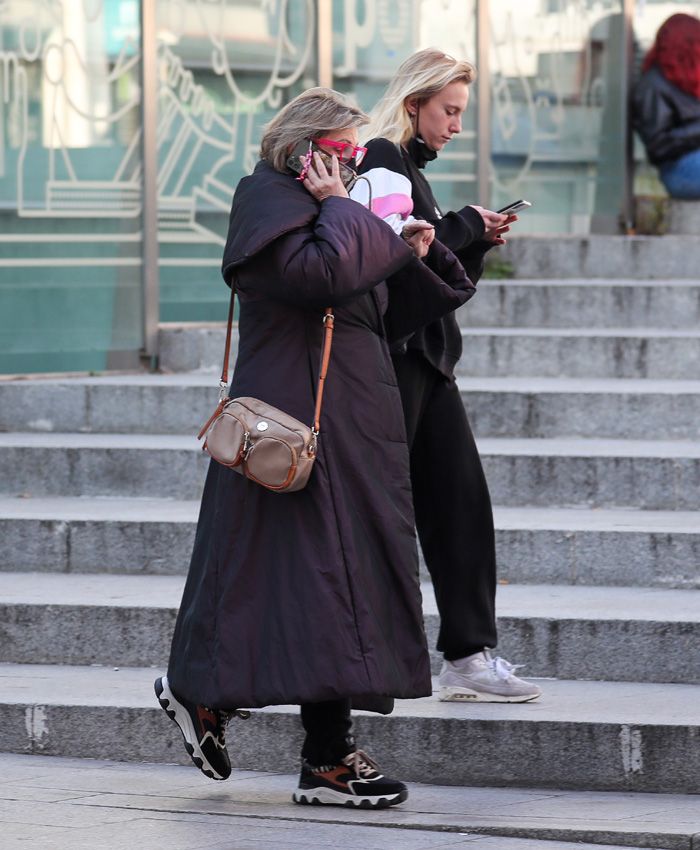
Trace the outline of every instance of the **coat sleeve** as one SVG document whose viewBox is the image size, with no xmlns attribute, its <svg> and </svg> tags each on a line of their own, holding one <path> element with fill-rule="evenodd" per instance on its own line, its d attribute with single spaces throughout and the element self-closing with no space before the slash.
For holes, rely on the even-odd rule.
<svg viewBox="0 0 700 850">
<path fill-rule="evenodd" d="M 422 261 L 416 258 L 387 280 L 390 295 L 388 307 L 384 319 L 388 342 L 393 346 L 406 340 L 419 329 L 452 312 L 466 302 L 475 293 L 475 286 L 467 276 L 461 264 L 453 253 L 435 239 L 426 258 Z"/>
<path fill-rule="evenodd" d="M 309 225 L 282 235 L 237 269 L 237 286 L 246 293 L 265 296 L 303 307 L 316 308 L 339 305 L 365 293 L 412 261 L 413 250 L 376 216 L 349 198 L 330 197 L 322 202 L 318 217 Z"/>
<path fill-rule="evenodd" d="M 430 219 L 431 223 L 435 225 L 436 238 L 454 252 L 457 253 L 477 243 L 483 236 L 485 228 L 483 220 L 477 211 L 470 206 L 466 206 L 456 212 L 449 212 L 439 219 Z"/>
</svg>

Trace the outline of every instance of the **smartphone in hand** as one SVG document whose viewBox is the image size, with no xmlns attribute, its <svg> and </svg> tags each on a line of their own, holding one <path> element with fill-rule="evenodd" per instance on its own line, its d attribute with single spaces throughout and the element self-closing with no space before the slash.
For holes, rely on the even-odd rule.
<svg viewBox="0 0 700 850">
<path fill-rule="evenodd" d="M 302 140 L 292 152 L 287 160 L 287 167 L 298 174 L 305 174 L 305 170 L 308 166 L 307 163 L 311 153 L 315 152 L 319 153 L 324 164 L 330 174 L 332 166 L 332 159 L 330 155 L 321 150 L 313 142 L 306 140 Z M 357 180 L 357 174 L 346 164 L 338 159 L 338 166 L 340 178 L 346 188 L 349 191 Z"/>
<path fill-rule="evenodd" d="M 520 199 L 500 209 L 496 210 L 497 213 L 502 214 L 510 215 L 515 213 L 521 210 L 532 206 L 532 204 L 526 200 Z"/>
</svg>

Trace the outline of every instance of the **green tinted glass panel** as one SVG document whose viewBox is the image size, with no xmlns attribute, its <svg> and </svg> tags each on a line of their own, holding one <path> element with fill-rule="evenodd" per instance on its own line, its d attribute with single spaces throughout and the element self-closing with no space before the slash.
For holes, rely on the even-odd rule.
<svg viewBox="0 0 700 850">
<path fill-rule="evenodd" d="M 99 370 L 135 366 L 142 340 L 140 303 L 141 245 L 139 58 L 139 6 L 135 0 L 84 3 L 8 0 L 0 5 L 0 372 Z"/>
<path fill-rule="evenodd" d="M 257 160 L 262 127 L 290 98 L 316 83 L 316 4 L 310 0 L 264 3 L 253 0 L 184 3 L 179 0 L 158 0 L 157 16 L 159 71 L 158 149 L 158 223 L 161 318 L 162 322 L 224 320 L 228 293 L 219 274 L 232 196 L 239 178 L 251 172 Z"/>
<path fill-rule="evenodd" d="M 626 130 L 624 92 L 625 43 L 621 0 L 513 0 L 490 6 L 491 51 L 492 173 L 492 205 L 497 208 L 521 197 L 531 201 L 534 207 L 521 215 L 520 232 L 586 233 L 592 230 L 617 231 L 624 192 Z"/>
</svg>

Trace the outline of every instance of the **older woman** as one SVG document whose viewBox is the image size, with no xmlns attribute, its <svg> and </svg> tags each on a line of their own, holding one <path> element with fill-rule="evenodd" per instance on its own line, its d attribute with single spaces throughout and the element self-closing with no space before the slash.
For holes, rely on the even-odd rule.
<svg viewBox="0 0 700 850">
<path fill-rule="evenodd" d="M 455 257 L 435 242 L 424 261 L 381 220 L 348 197 L 339 161 L 351 166 L 360 153 L 356 130 L 368 119 L 331 89 L 311 89 L 291 101 L 266 128 L 255 173 L 241 181 L 234 196 L 222 275 L 240 297 L 239 352 L 229 395 L 257 397 L 305 422 L 312 416 L 325 306 L 334 308 L 335 332 L 326 388 L 316 464 L 306 489 L 287 494 L 275 494 L 213 461 L 207 477 L 190 569 L 175 630 L 167 675 L 155 681 L 160 704 L 180 728 L 193 761 L 209 778 L 225 779 L 232 771 L 224 737 L 227 720 L 237 709 L 299 703 L 306 736 L 295 802 L 384 807 L 406 800 L 406 786 L 382 775 L 374 762 L 355 745 L 351 732 L 350 706 L 388 713 L 394 700 L 431 694 L 429 661 L 423 629 L 407 448 L 401 404 L 383 319 L 390 287 L 402 288 L 405 306 L 392 319 L 391 332 L 400 337 L 463 303 L 473 290 Z M 313 151 L 299 180 L 296 152 L 300 143 Z"/>
</svg>

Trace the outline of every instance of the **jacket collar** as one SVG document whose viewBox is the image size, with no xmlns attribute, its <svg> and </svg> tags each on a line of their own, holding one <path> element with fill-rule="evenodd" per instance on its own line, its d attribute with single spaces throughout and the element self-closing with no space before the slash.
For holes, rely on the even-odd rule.
<svg viewBox="0 0 700 850">
<path fill-rule="evenodd" d="M 418 168 L 423 169 L 427 162 L 431 161 L 437 158 L 437 152 L 429 148 L 420 136 L 416 135 L 410 139 L 406 146 L 406 150 L 410 159 Z"/>
<path fill-rule="evenodd" d="M 318 215 L 320 205 L 292 174 L 278 172 L 262 159 L 257 164 L 252 175 L 241 179 L 235 192 L 229 222 L 229 229 L 223 257 L 222 270 L 225 279 L 229 283 L 233 269 L 257 254 L 280 235 L 304 226 Z"/>
</svg>

